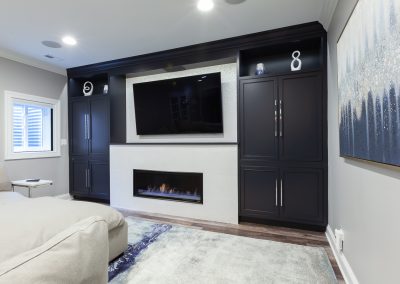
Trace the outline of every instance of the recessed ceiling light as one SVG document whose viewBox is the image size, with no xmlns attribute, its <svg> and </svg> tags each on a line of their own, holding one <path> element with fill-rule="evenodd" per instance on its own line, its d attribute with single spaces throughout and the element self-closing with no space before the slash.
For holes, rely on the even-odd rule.
<svg viewBox="0 0 400 284">
<path fill-rule="evenodd" d="M 66 36 L 62 38 L 62 40 L 65 44 L 70 45 L 76 45 L 77 43 L 76 39 L 70 36 Z"/>
<path fill-rule="evenodd" d="M 214 8 L 214 4 L 213 0 L 199 0 L 197 4 L 197 7 L 200 11 L 205 12 L 212 10 Z"/>
</svg>

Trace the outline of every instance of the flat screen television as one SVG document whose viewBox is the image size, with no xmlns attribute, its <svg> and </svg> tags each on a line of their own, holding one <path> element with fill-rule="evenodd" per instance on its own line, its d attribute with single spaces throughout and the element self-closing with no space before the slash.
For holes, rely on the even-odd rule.
<svg viewBox="0 0 400 284">
<path fill-rule="evenodd" d="M 223 133 L 222 103 L 221 84 L 221 73 L 212 73 L 200 75 L 157 81 L 133 84 L 134 103 L 135 107 L 136 127 L 138 135 L 184 134 L 203 133 Z"/>
</svg>

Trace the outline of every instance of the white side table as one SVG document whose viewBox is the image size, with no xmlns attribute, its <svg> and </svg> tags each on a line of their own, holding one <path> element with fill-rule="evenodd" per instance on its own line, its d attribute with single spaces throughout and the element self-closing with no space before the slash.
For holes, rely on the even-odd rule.
<svg viewBox="0 0 400 284">
<path fill-rule="evenodd" d="M 11 183 L 12 187 L 12 191 L 15 191 L 15 187 L 23 187 L 28 188 L 28 196 L 31 197 L 31 190 L 32 188 L 36 188 L 44 186 L 48 186 L 53 184 L 53 181 L 49 180 L 30 181 L 24 180 L 19 180 L 17 181 L 12 181 Z"/>
</svg>

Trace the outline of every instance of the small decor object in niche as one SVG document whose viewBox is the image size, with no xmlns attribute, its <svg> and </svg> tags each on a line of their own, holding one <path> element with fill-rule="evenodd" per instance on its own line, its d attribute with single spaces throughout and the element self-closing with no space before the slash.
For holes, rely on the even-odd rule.
<svg viewBox="0 0 400 284">
<path fill-rule="evenodd" d="M 103 93 L 106 94 L 108 94 L 108 86 L 109 85 L 105 84 L 103 89 Z"/>
<path fill-rule="evenodd" d="M 90 81 L 86 81 L 83 86 L 83 92 L 84 96 L 91 96 L 93 94 L 93 90 L 94 86 L 93 85 Z"/>
<path fill-rule="evenodd" d="M 298 50 L 297 50 L 292 53 L 292 57 L 293 59 L 291 63 L 291 71 L 300 71 L 302 68 L 302 62 L 300 58 L 301 54 L 302 53 Z"/>
<path fill-rule="evenodd" d="M 256 66 L 256 73 L 254 74 L 258 75 L 262 75 L 265 74 L 265 67 L 263 63 L 258 63 Z"/>
</svg>

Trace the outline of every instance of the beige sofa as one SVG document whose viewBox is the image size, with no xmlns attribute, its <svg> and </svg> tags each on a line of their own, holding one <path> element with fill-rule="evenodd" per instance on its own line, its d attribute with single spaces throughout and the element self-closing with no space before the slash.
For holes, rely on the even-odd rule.
<svg viewBox="0 0 400 284">
<path fill-rule="evenodd" d="M 127 247 L 127 225 L 121 213 L 107 206 L 94 203 L 59 199 L 51 197 L 27 198 L 16 192 L 0 191 L 0 227 L 4 233 L 0 234 L 0 283 L 11 275 L 17 274 L 21 277 L 28 277 L 29 282 L 16 282 L 14 283 L 103 283 L 98 281 L 85 281 L 91 279 L 103 279 L 107 273 L 107 263 L 122 253 Z M 0 189 L 9 190 L 11 185 L 0 168 Z M 58 271 L 59 281 L 52 281 L 51 274 L 54 268 L 63 269 L 64 272 Z M 41 268 L 32 274 L 29 267 L 35 267 L 37 260 L 42 261 Z M 80 281 L 64 281 L 68 276 L 65 271 L 71 272 L 70 277 L 78 277 Z M 45 259 L 52 259 L 46 266 Z M 87 271 L 87 280 L 83 271 Z M 106 235 L 102 236 L 105 227 Z M 57 254 L 60 260 L 54 259 Z M 35 278 L 39 282 L 34 282 Z"/>
<path fill-rule="evenodd" d="M 21 284 L 72 283 L 107 283 L 108 279 L 108 230 L 106 221 L 99 217 L 90 217 L 75 224 L 60 232 L 40 246 L 19 254 L 0 263 L 0 283 L 5 284 L 16 283 Z M 8 246 L 18 246 L 18 241 L 11 242 Z"/>
</svg>

